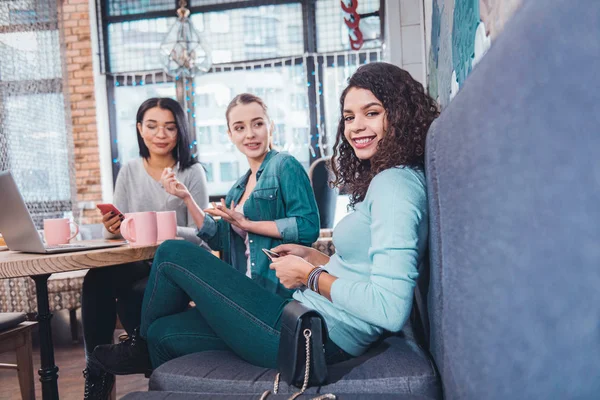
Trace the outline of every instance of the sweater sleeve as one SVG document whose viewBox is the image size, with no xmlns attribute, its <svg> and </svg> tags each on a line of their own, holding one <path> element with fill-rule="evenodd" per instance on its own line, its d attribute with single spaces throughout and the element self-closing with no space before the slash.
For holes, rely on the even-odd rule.
<svg viewBox="0 0 600 400">
<path fill-rule="evenodd" d="M 425 185 L 409 168 L 394 168 L 380 173 L 372 181 L 365 199 L 370 213 L 370 226 L 371 246 L 368 251 L 371 272 L 368 281 L 357 281 L 338 278 L 333 284 L 331 290 L 332 301 L 349 313 L 367 322 L 393 332 L 399 331 L 409 316 L 412 305 L 414 287 L 418 276 L 417 270 L 427 238 L 427 207 Z"/>
<path fill-rule="evenodd" d="M 127 165 L 122 168 L 117 176 L 113 198 L 113 204 L 122 214 L 130 212 L 129 197 L 129 193 L 128 186 L 130 183 L 130 177 L 129 168 Z M 113 239 L 122 238 L 121 234 L 113 234 L 109 232 L 104 226 L 103 229 L 103 237 L 107 239 Z"/>
</svg>

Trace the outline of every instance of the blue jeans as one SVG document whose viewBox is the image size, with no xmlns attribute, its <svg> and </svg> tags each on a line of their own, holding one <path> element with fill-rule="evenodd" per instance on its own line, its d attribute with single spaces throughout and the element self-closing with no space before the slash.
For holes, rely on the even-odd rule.
<svg viewBox="0 0 600 400">
<path fill-rule="evenodd" d="M 144 297 L 142 319 L 140 333 L 148 342 L 152 364 L 155 368 L 168 360 L 187 354 L 209 350 L 231 350 L 243 359 L 255 365 L 271 368 L 276 367 L 280 333 L 280 319 L 283 308 L 290 300 L 268 291 L 255 282 L 205 250 L 189 242 L 175 240 L 163 243 L 157 250 Z M 325 348 L 328 363 L 338 362 L 352 357 L 329 340 Z M 196 308 L 189 308 L 190 299 L 195 302 Z"/>
</svg>

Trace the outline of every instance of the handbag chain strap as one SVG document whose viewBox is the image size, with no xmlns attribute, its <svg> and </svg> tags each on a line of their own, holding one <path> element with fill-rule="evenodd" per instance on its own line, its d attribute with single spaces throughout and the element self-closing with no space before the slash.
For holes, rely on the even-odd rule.
<svg viewBox="0 0 600 400">
<path fill-rule="evenodd" d="M 311 329 L 305 329 L 303 332 L 306 342 L 306 360 L 304 381 L 302 387 L 299 392 L 294 393 L 288 400 L 293 400 L 302 395 L 307 388 L 310 376 L 310 359 L 311 355 L 310 350 L 310 338 L 312 334 Z M 277 394 L 279 389 L 280 373 L 277 373 L 274 384 L 273 393 Z M 325 394 L 312 399 L 315 400 L 334 399 L 337 397 L 332 394 Z M 269 395 L 270 391 L 266 391 L 261 397 L 261 400 L 266 398 Z"/>
<path fill-rule="evenodd" d="M 303 385 L 298 395 L 302 394 L 307 388 L 310 375 L 310 338 L 312 334 L 311 329 L 306 329 L 302 332 L 306 340 L 306 358 L 305 375 Z M 293 397 L 291 400 L 296 399 Z"/>
</svg>

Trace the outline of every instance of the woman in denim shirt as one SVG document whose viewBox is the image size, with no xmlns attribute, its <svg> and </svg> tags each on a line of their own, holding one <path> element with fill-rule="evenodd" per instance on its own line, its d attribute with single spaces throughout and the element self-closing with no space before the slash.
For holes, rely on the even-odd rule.
<svg viewBox="0 0 600 400">
<path fill-rule="evenodd" d="M 425 139 L 429 126 L 438 114 L 435 102 L 407 72 L 391 64 L 371 63 L 360 67 L 351 78 L 340 99 L 341 113 L 334 152 L 336 183 L 346 185 L 354 211 L 336 225 L 333 235 L 337 253 L 329 257 L 311 248 L 294 244 L 282 244 L 273 249 L 281 255 L 270 264 L 283 286 L 296 289 L 293 297 L 307 307 L 319 311 L 327 324 L 329 339 L 324 346 L 326 362 L 333 363 L 361 355 L 387 331 L 399 332 L 410 315 L 418 267 L 424 260 L 428 233 L 428 211 L 423 163 Z M 212 268 L 206 268 L 207 254 L 186 243 L 170 241 L 157 250 L 144 299 L 144 310 L 140 334 L 141 342 L 97 347 L 93 354 L 106 370 L 118 374 L 139 373 L 168 359 L 189 353 L 217 349 L 228 349 L 252 364 L 271 368 L 276 367 L 283 309 L 289 300 L 268 292 L 255 282 L 234 273 L 221 262 Z M 190 297 L 197 304 L 195 309 L 185 310 Z M 169 336 L 176 327 L 179 333 Z M 186 344 L 164 344 L 178 341 Z"/>
<path fill-rule="evenodd" d="M 315 198 L 307 174 L 299 162 L 291 155 L 270 150 L 273 125 L 267 114 L 267 107 L 259 97 L 244 92 L 230 102 L 226 112 L 229 137 L 234 144 L 248 159 L 250 170 L 236 182 L 227 195 L 215 208 L 203 211 L 189 194 L 186 187 L 167 171 L 163 176 L 162 182 L 168 192 L 183 199 L 199 228 L 198 235 L 214 250 L 221 251 L 223 260 L 258 283 L 269 291 L 289 298 L 293 292 L 280 285 L 274 271 L 269 268 L 269 261 L 262 249 L 270 249 L 282 243 L 296 243 L 310 246 L 319 236 L 319 216 Z M 218 216 L 221 220 L 215 221 L 212 216 Z"/>
<path fill-rule="evenodd" d="M 293 293 L 281 285 L 274 272 L 269 267 L 269 261 L 262 249 L 270 249 L 281 243 L 296 243 L 310 246 L 319 236 L 319 215 L 311 185 L 305 170 L 293 156 L 270 149 L 273 125 L 267 114 L 267 107 L 259 97 L 245 93 L 235 97 L 227 107 L 226 115 L 230 139 L 241 152 L 247 156 L 251 169 L 236 182 L 225 198 L 215 208 L 206 210 L 204 214 L 200 208 L 193 204 L 188 205 L 190 210 L 194 210 L 199 228 L 198 236 L 208 243 L 211 248 L 222 252 L 224 260 L 271 292 L 287 297 Z M 165 176 L 165 188 L 173 187 L 172 193 L 176 195 L 181 192 L 173 178 Z M 211 216 L 217 216 L 221 219 L 216 221 Z M 188 197 L 191 204 L 194 199 Z"/>
</svg>

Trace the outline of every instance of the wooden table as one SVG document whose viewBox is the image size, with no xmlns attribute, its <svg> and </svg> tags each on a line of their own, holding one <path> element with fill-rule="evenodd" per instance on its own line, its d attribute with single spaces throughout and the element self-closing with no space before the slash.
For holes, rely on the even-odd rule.
<svg viewBox="0 0 600 400">
<path fill-rule="evenodd" d="M 42 397 L 46 400 L 59 398 L 57 382 L 58 376 L 58 368 L 55 363 L 50 321 L 52 317 L 49 308 L 47 280 L 52 273 L 104 267 L 152 259 L 154 255 L 158 245 L 135 247 L 125 246 L 56 254 L 35 254 L 6 251 L 0 251 L 0 279 L 29 276 L 35 281 L 38 310 L 37 319 L 39 323 L 41 364 L 41 369 L 38 371 L 42 385 Z"/>
</svg>

